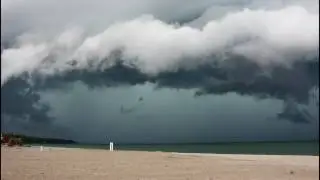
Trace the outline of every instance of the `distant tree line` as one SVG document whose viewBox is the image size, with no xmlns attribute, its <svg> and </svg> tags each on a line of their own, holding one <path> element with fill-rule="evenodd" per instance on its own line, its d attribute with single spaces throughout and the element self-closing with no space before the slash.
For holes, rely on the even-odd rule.
<svg viewBox="0 0 320 180">
<path fill-rule="evenodd" d="M 4 137 L 6 136 L 11 139 L 14 138 L 20 138 L 23 144 L 73 144 L 77 142 L 74 142 L 76 141 L 63 139 L 53 138 L 35 137 L 12 133 L 1 133 L 2 137 Z"/>
</svg>

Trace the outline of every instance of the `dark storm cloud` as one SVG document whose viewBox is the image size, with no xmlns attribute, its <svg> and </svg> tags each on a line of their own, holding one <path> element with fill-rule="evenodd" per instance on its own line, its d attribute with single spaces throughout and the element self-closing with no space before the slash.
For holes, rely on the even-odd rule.
<svg viewBox="0 0 320 180">
<path fill-rule="evenodd" d="M 286 101 L 291 98 L 295 103 L 286 103 L 285 107 L 283 112 L 279 113 L 278 118 L 290 120 L 295 123 L 303 122 L 308 123 L 310 120 L 310 115 L 303 110 L 297 109 L 297 103 L 304 104 L 310 103 L 310 92 L 313 88 L 318 87 L 319 79 L 319 64 L 316 60 L 302 63 L 300 62 L 294 64 L 290 67 L 277 66 L 269 69 L 268 73 L 261 69 L 258 65 L 244 59 L 238 60 L 231 60 L 225 62 L 236 62 L 236 65 L 227 64 L 215 64 L 211 66 L 204 66 L 191 70 L 186 70 L 182 69 L 175 72 L 160 73 L 158 76 L 150 76 L 141 72 L 136 68 L 126 66 L 119 62 L 111 68 L 100 72 L 96 71 L 73 71 L 63 75 L 46 78 L 40 78 L 40 76 L 34 76 L 33 89 L 42 90 L 64 89 L 74 82 L 78 81 L 82 82 L 92 89 L 119 86 L 124 86 L 141 85 L 150 82 L 155 84 L 159 88 L 186 89 L 197 89 L 195 96 L 214 94 L 215 95 L 220 95 L 228 93 L 235 93 L 245 96 L 253 96 L 262 99 L 272 98 Z M 15 89 L 15 87 L 4 85 L 4 88 L 11 88 Z M 9 91 L 13 93 L 16 91 Z M 10 99 L 3 99 L 6 101 Z M 35 102 L 28 102 L 32 104 Z"/>
<path fill-rule="evenodd" d="M 282 67 L 278 67 L 272 68 L 270 74 L 266 75 L 255 75 L 251 69 L 241 69 L 241 75 L 247 73 L 249 76 L 241 81 L 242 80 L 233 80 L 239 76 L 229 76 L 231 81 L 227 81 L 214 85 L 207 84 L 209 86 L 202 88 L 204 89 L 200 91 L 195 95 L 200 95 L 213 93 L 214 94 L 223 94 L 229 92 L 236 92 L 242 95 L 254 95 L 258 97 L 265 98 L 275 98 L 284 100 L 290 97 L 301 103 L 307 103 L 309 97 L 309 93 L 312 88 L 318 87 L 319 81 L 319 62 L 315 61 L 311 62 L 299 63 L 295 63 L 292 67 L 288 68 Z M 237 69 L 234 69 L 231 74 L 237 75 Z"/>
<path fill-rule="evenodd" d="M 81 81 L 92 88 L 116 86 L 123 85 L 135 85 L 142 84 L 149 82 L 156 84 L 158 88 L 191 89 L 198 89 L 195 96 L 210 94 L 225 94 L 230 92 L 234 92 L 241 95 L 254 96 L 261 98 L 273 98 L 283 100 L 291 98 L 300 103 L 308 103 L 309 94 L 311 89 L 318 86 L 319 80 L 319 63 L 316 59 L 312 61 L 300 62 L 294 63 L 291 67 L 277 66 L 271 67 L 267 70 L 260 68 L 257 64 L 239 57 L 237 59 L 225 61 L 229 64 L 223 64 L 225 63 L 202 66 L 192 70 L 179 69 L 174 72 L 164 72 L 154 76 L 142 73 L 136 68 L 126 66 L 119 62 L 112 67 L 102 71 L 73 71 L 59 76 L 37 79 L 35 84 L 40 88 L 60 88 L 69 83 L 77 81 Z"/>
<path fill-rule="evenodd" d="M 294 123 L 310 123 L 312 122 L 314 117 L 312 117 L 312 115 L 305 109 L 301 109 L 303 110 L 298 109 L 296 104 L 294 105 L 289 105 L 287 102 L 284 108 L 283 112 L 280 113 L 276 116 L 281 120 L 286 120 L 290 121 Z"/>
<path fill-rule="evenodd" d="M 46 104 L 42 104 L 39 100 L 40 100 L 40 96 L 26 81 L 21 78 L 17 78 L 12 80 L 7 84 L 1 88 L 1 114 L 6 114 L 4 115 L 10 116 L 21 119 L 25 119 L 28 121 L 33 121 L 43 123 L 50 123 L 53 117 L 48 116 L 49 108 Z"/>
<path fill-rule="evenodd" d="M 71 131 L 54 123 L 55 119 L 49 115 L 50 108 L 49 105 L 44 103 L 40 101 L 40 96 L 36 90 L 23 78 L 17 78 L 10 80 L 10 82 L 1 88 L 1 132 L 12 132 L 23 133 L 27 135 L 39 136 L 54 137 L 67 137 Z"/>
<path fill-rule="evenodd" d="M 220 95 L 230 93 L 236 93 L 243 96 L 252 96 L 262 99 L 276 99 L 285 101 L 284 109 L 276 118 L 288 120 L 294 123 L 308 123 L 315 118 L 308 112 L 297 107 L 301 104 L 309 104 L 310 90 L 319 86 L 319 13 L 311 7 L 317 7 L 318 2 L 312 0 L 308 6 L 298 1 L 280 5 L 275 1 L 264 2 L 260 1 L 216 1 L 202 0 L 198 2 L 181 0 L 169 1 L 138 0 L 134 2 L 120 1 L 87 1 L 77 1 L 71 0 L 60 3 L 50 0 L 30 0 L 28 1 L 1 1 L 2 16 L 1 49 L 1 92 L 2 102 L 1 114 L 9 119 L 14 118 L 30 122 L 11 125 L 28 129 L 43 127 L 54 127 L 54 119 L 49 116 L 50 107 L 41 102 L 39 92 L 68 89 L 75 82 L 80 81 L 92 89 L 120 86 L 129 86 L 153 83 L 157 88 L 186 89 L 196 90 L 195 97 L 206 95 Z M 123 106 L 122 113 L 132 112 L 135 108 Z M 251 9 L 241 9 L 245 7 L 253 7 Z M 293 103 L 288 103 L 288 99 L 292 99 Z M 140 16 L 144 14 L 150 14 L 150 16 Z"/>
</svg>

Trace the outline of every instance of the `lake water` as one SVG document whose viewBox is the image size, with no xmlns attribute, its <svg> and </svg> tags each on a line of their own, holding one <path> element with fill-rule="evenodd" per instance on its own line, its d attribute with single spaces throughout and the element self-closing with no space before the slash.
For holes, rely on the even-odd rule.
<svg viewBox="0 0 320 180">
<path fill-rule="evenodd" d="M 125 150 L 148 151 L 155 151 L 172 152 L 195 153 L 207 153 L 230 154 L 266 154 L 289 155 L 319 155 L 319 141 L 312 141 L 308 142 L 266 142 L 244 143 L 224 143 L 202 144 L 168 144 L 138 145 L 122 145 L 114 144 L 114 150 Z M 103 145 L 81 144 L 74 144 L 70 145 L 48 145 L 48 146 L 71 147 L 82 148 L 105 149 L 109 149 L 109 145 Z"/>
</svg>

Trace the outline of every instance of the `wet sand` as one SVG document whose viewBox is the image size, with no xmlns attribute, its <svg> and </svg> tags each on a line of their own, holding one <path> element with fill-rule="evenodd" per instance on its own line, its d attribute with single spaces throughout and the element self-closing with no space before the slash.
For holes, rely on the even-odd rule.
<svg viewBox="0 0 320 180">
<path fill-rule="evenodd" d="M 80 180 L 135 180 L 185 180 L 189 179 L 202 180 L 296 180 L 312 180 L 319 179 L 319 156 L 290 156 L 262 155 L 230 155 L 212 154 L 208 155 L 196 154 L 171 153 L 157 152 L 119 151 L 110 152 L 106 150 L 63 148 L 46 148 L 41 152 L 39 147 L 34 147 L 10 148 L 1 146 L 1 180 L 65 180 L 69 179 Z"/>
</svg>

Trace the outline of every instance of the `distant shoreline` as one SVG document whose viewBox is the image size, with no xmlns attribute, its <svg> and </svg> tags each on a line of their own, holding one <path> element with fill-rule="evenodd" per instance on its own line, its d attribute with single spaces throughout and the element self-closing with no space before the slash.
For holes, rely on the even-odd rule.
<svg viewBox="0 0 320 180">
<path fill-rule="evenodd" d="M 141 146 L 156 145 L 154 146 L 161 145 L 210 145 L 239 144 L 255 144 L 259 143 L 263 144 L 268 143 L 282 143 L 313 142 L 318 142 L 319 144 L 319 139 L 314 139 L 316 140 L 298 140 L 282 141 L 284 140 L 278 141 L 233 141 L 227 142 L 223 141 L 209 142 L 190 142 L 178 143 L 180 142 L 174 143 L 134 143 L 116 142 L 117 141 L 113 142 L 118 145 L 137 145 Z M 47 137 L 32 136 L 20 134 L 12 133 L 5 133 L 1 132 L 2 136 L 7 135 L 11 137 L 15 137 L 22 138 L 24 144 L 38 144 L 42 143 L 55 144 L 72 144 L 91 145 L 109 145 L 109 142 L 103 143 L 94 143 L 77 141 L 70 139 L 59 138 Z"/>
<path fill-rule="evenodd" d="M 210 156 L 270 156 L 275 157 L 280 156 L 278 157 L 285 156 L 291 157 L 293 156 L 297 156 L 297 157 L 301 156 L 305 156 L 316 157 L 320 155 L 307 155 L 293 154 L 295 155 L 289 154 L 234 154 L 214 153 L 189 153 L 175 152 L 161 151 L 157 151 L 137 150 L 113 150 L 116 152 L 138 152 L 157 153 L 171 153 L 172 155 L 191 156 L 205 156 L 203 157 Z M 90 148 L 69 147 L 59 147 L 55 146 L 39 145 L 32 145 L 30 146 L 22 146 L 25 148 L 39 148 L 42 146 L 44 147 L 44 151 L 49 150 L 69 150 L 73 149 L 86 150 L 102 150 L 104 149 Z M 105 150 L 109 151 L 106 149 L 105 149 Z"/>
<path fill-rule="evenodd" d="M 214 154 L 238 154 L 279 155 L 306 155 L 319 156 L 319 140 L 300 140 L 298 141 L 257 141 L 235 142 L 216 142 L 208 143 L 210 142 L 194 143 L 124 143 L 120 143 L 114 142 L 115 150 L 128 151 L 147 151 L 154 152 L 158 151 L 163 152 L 191 153 Z M 103 143 L 86 143 L 78 142 L 71 140 L 53 138 L 35 137 L 16 134 L 10 133 L 6 133 L 7 136 L 12 137 L 21 138 L 23 143 L 22 143 L 25 147 L 32 146 L 57 147 L 64 148 L 97 149 L 109 149 L 109 142 Z"/>
<path fill-rule="evenodd" d="M 301 141 L 297 142 L 271 143 L 235 143 L 213 144 L 171 144 L 167 145 L 159 144 L 153 144 L 149 145 L 143 144 L 144 145 L 134 144 L 135 145 L 129 144 L 124 145 L 122 144 L 114 144 L 115 151 L 131 151 L 160 152 L 192 153 L 211 154 L 231 154 L 266 155 L 304 155 L 319 156 L 319 141 Z M 89 149 L 100 149 L 109 150 L 109 144 L 82 144 L 78 143 L 72 144 L 50 144 L 46 143 L 44 144 L 25 144 L 26 147 L 31 146 L 39 147 L 40 146 L 56 148 L 66 148 Z"/>
<path fill-rule="evenodd" d="M 113 142 L 119 145 L 142 145 L 140 146 L 149 145 L 208 145 L 233 144 L 255 144 L 259 143 L 263 144 L 268 143 L 295 143 L 299 142 L 303 143 L 304 142 L 308 143 L 309 142 L 315 142 L 319 143 L 319 140 L 299 140 L 295 141 L 247 141 L 239 142 L 241 141 L 231 142 L 211 142 L 199 143 L 195 142 L 187 143 L 119 143 Z M 95 145 L 109 145 L 109 143 L 90 143 L 76 142 L 76 144 Z"/>
<path fill-rule="evenodd" d="M 74 144 L 78 143 L 72 140 L 57 138 L 39 137 L 33 136 L 29 136 L 20 134 L 10 133 L 1 133 L 1 136 L 4 137 L 13 138 L 17 138 L 21 139 L 22 143 L 25 144 L 46 144 L 44 143 L 53 144 Z"/>
</svg>

